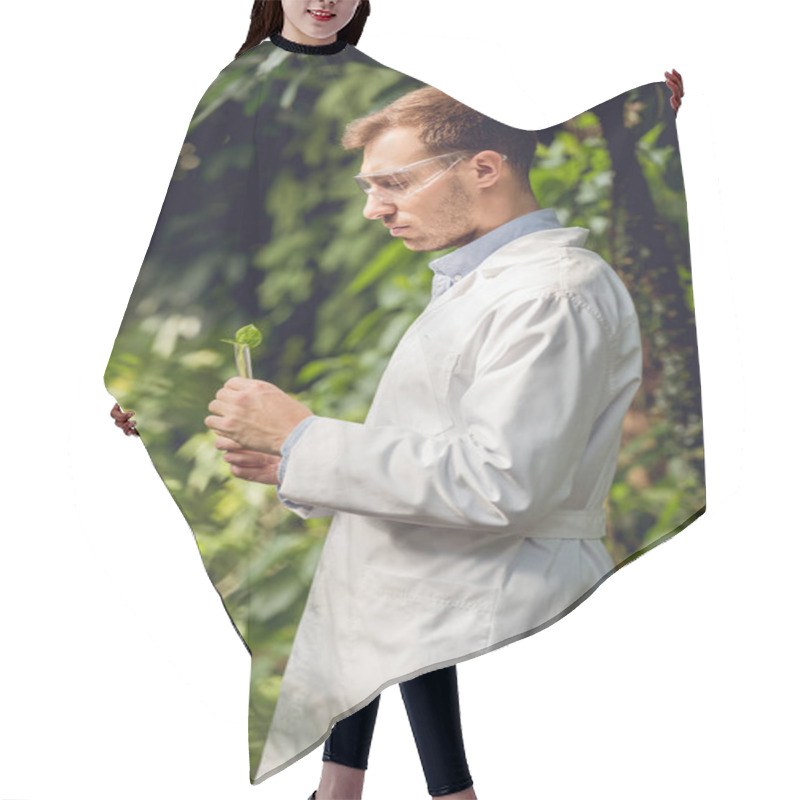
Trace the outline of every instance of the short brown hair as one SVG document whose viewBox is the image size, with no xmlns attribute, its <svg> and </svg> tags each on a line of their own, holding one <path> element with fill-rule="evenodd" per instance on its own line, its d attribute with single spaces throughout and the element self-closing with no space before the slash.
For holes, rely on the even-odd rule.
<svg viewBox="0 0 800 800">
<path fill-rule="evenodd" d="M 506 154 L 512 171 L 526 185 L 530 185 L 529 173 L 538 142 L 537 132 L 509 126 L 480 113 L 433 87 L 427 86 L 407 93 L 376 112 L 352 121 L 346 126 L 340 143 L 347 150 L 362 148 L 386 130 L 403 127 L 416 129 L 420 139 L 432 155 L 459 150 L 481 151 L 487 149 Z"/>
</svg>

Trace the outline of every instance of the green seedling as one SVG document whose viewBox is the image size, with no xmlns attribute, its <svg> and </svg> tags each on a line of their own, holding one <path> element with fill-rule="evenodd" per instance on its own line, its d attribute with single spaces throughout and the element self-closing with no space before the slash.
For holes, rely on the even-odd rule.
<svg viewBox="0 0 800 800">
<path fill-rule="evenodd" d="M 248 324 L 236 331 L 234 340 L 226 339 L 222 339 L 221 341 L 234 345 L 234 353 L 237 373 L 240 377 L 253 378 L 251 360 L 250 350 L 260 345 L 263 341 L 263 337 L 260 331 L 252 324 Z"/>
</svg>

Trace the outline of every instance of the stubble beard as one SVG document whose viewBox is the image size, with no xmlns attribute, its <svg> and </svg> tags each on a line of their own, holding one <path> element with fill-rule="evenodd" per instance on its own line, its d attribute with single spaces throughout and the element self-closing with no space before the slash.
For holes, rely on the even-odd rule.
<svg viewBox="0 0 800 800">
<path fill-rule="evenodd" d="M 428 252 L 432 252 L 451 247 L 462 246 L 472 240 L 474 225 L 472 218 L 472 205 L 469 197 L 460 180 L 455 180 L 447 200 L 447 205 L 440 208 L 435 217 L 427 227 L 425 234 L 416 241 L 410 249 Z"/>
</svg>

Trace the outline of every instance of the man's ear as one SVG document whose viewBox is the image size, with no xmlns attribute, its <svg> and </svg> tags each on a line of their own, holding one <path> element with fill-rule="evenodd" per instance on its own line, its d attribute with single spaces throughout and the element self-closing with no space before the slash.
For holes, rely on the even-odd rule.
<svg viewBox="0 0 800 800">
<path fill-rule="evenodd" d="M 485 150 L 475 154 L 472 158 L 473 162 L 478 172 L 478 177 L 482 187 L 490 186 L 498 180 L 501 174 L 503 167 L 504 159 L 502 154 L 493 150 Z"/>
</svg>

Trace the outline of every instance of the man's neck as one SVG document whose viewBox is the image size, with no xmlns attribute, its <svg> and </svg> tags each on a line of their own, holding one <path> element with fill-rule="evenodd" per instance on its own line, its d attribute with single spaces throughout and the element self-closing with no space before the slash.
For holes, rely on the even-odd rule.
<svg viewBox="0 0 800 800">
<path fill-rule="evenodd" d="M 449 253 L 430 262 L 429 266 L 435 273 L 439 273 L 441 277 L 436 277 L 432 289 L 434 295 L 448 286 L 451 280 L 461 279 L 475 269 L 496 250 L 518 237 L 542 230 L 562 227 L 553 208 L 537 208 L 510 219 Z M 526 206 L 514 206 L 522 209 Z"/>
<path fill-rule="evenodd" d="M 483 220 L 474 237 L 476 239 L 506 223 L 532 212 L 542 210 L 535 196 L 531 195 L 513 198 L 509 203 L 493 207 L 491 217 Z"/>
</svg>

